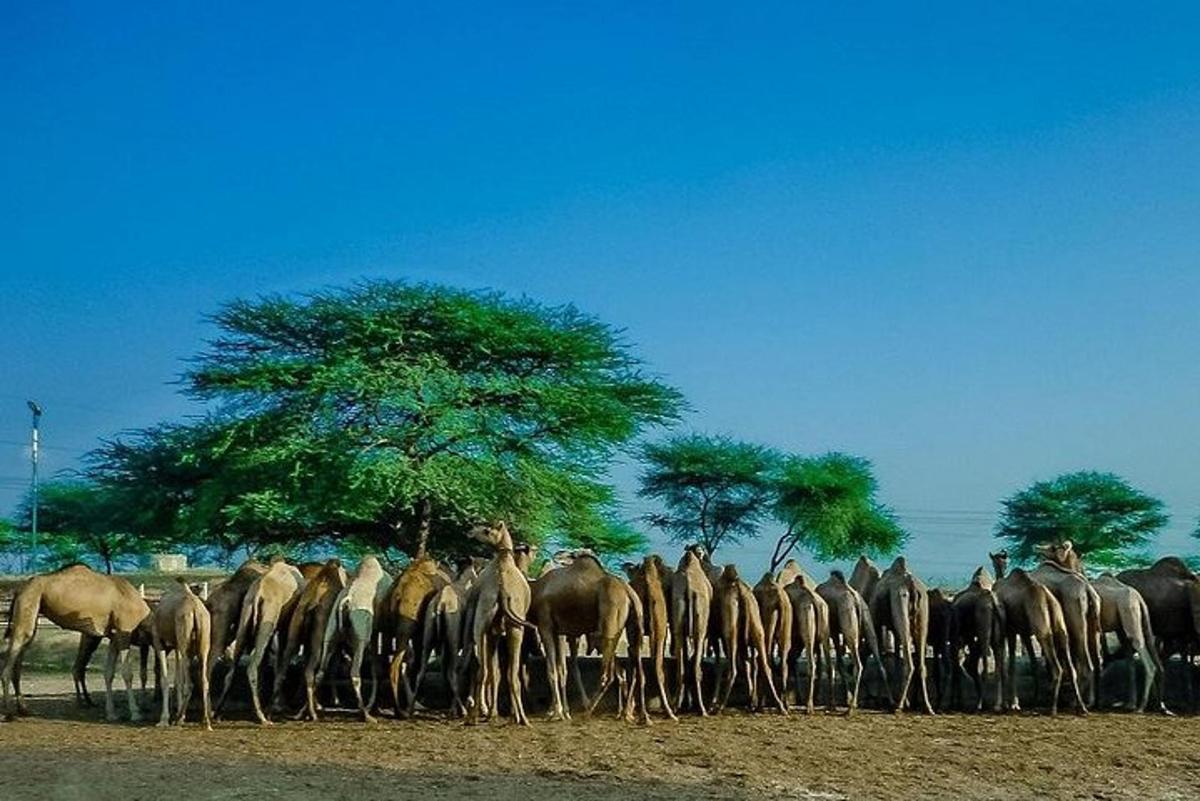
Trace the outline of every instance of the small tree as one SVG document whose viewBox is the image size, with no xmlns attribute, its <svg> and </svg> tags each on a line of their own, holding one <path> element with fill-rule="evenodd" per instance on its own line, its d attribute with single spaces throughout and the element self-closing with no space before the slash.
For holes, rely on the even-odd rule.
<svg viewBox="0 0 1200 801">
<path fill-rule="evenodd" d="M 1077 472 L 1038 482 L 1006 499 L 996 532 L 998 537 L 1007 540 L 1020 560 L 1033 559 L 1037 545 L 1071 541 L 1075 550 L 1098 564 L 1111 564 L 1132 551 L 1146 547 L 1168 520 L 1161 501 L 1142 492 L 1114 474 L 1095 472 Z"/>
<path fill-rule="evenodd" d="M 117 522 L 119 499 L 94 483 L 84 480 L 67 479 L 47 482 L 40 488 L 39 511 L 39 529 L 41 533 L 41 553 L 36 556 L 41 566 L 53 568 L 72 562 L 96 558 L 111 575 L 115 563 L 122 559 L 147 553 L 153 547 L 151 542 L 121 528 Z M 21 508 L 21 517 L 26 531 L 31 525 L 32 499 L 26 499 Z"/>
<path fill-rule="evenodd" d="M 816 457 L 789 456 L 783 460 L 773 475 L 774 517 L 787 527 L 777 541 L 772 555 L 770 569 L 775 572 L 797 546 L 806 547 L 822 560 L 846 559 L 859 554 L 886 555 L 896 551 L 905 541 L 907 536 L 890 510 L 876 499 L 877 483 L 869 460 L 838 453 L 831 453 Z"/>
<path fill-rule="evenodd" d="M 769 508 L 772 488 L 770 473 L 778 457 L 768 448 L 723 437 L 693 434 L 673 437 L 663 442 L 646 446 L 642 453 L 647 466 L 641 477 L 640 496 L 661 502 L 667 511 L 648 516 L 649 522 L 663 530 L 673 542 L 699 542 L 711 554 L 724 544 L 736 544 L 745 538 L 757 536 L 758 526 Z"/>
</svg>

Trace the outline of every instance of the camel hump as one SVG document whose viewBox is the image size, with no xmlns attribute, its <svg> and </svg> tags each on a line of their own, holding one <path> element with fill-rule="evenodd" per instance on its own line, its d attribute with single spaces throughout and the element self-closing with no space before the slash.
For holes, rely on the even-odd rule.
<svg viewBox="0 0 1200 801">
<path fill-rule="evenodd" d="M 845 580 L 844 573 L 840 570 L 831 570 L 830 574 L 830 578 L 835 582 L 841 584 L 845 584 Z"/>
<path fill-rule="evenodd" d="M 807 580 L 804 574 L 802 573 L 795 577 L 793 584 L 798 585 L 803 588 L 807 588 L 808 584 Z"/>
<path fill-rule="evenodd" d="M 896 572 L 903 573 L 908 573 L 907 562 L 905 556 L 898 556 L 893 562 L 890 569 Z"/>
<path fill-rule="evenodd" d="M 1151 566 L 1150 571 L 1163 575 L 1168 575 L 1186 579 L 1194 579 L 1197 577 L 1180 558 L 1175 556 L 1168 556 L 1160 559 Z"/>
<path fill-rule="evenodd" d="M 981 566 L 973 572 L 970 582 L 971 585 L 984 589 L 991 589 L 994 582 L 990 574 L 985 567 Z"/>
<path fill-rule="evenodd" d="M 729 581 L 739 581 L 739 574 L 735 565 L 731 564 L 726 564 L 722 570 L 721 575 L 721 579 Z"/>
</svg>

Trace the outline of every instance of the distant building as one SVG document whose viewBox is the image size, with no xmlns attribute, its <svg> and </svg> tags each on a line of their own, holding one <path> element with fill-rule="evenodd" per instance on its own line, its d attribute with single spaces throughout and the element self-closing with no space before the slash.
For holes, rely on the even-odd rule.
<svg viewBox="0 0 1200 801">
<path fill-rule="evenodd" d="M 188 567 L 188 563 L 186 555 L 180 554 L 158 553 L 149 555 L 148 560 L 148 565 L 149 569 L 156 572 L 171 573 L 177 573 L 186 571 Z"/>
</svg>

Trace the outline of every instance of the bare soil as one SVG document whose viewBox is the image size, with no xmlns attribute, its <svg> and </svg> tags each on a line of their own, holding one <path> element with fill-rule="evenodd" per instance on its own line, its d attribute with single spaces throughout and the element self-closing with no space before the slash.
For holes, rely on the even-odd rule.
<svg viewBox="0 0 1200 801">
<path fill-rule="evenodd" d="M 1089 716 L 922 716 L 864 712 L 855 717 L 726 713 L 714 719 L 657 720 L 650 727 L 624 725 L 607 718 L 560 723 L 539 722 L 528 730 L 501 723 L 471 727 L 433 717 L 368 725 L 335 711 L 319 724 L 284 722 L 265 728 L 240 720 L 221 722 L 211 734 L 193 725 L 163 730 L 147 724 L 104 724 L 100 711 L 75 707 L 68 677 L 27 674 L 24 682 L 35 717 L 0 724 L 0 800 L 9 801 L 236 799 L 385 799 L 530 798 L 611 799 L 708 798 L 1066 798 L 1191 798 L 1200 792 L 1200 719 L 1096 713 Z"/>
</svg>

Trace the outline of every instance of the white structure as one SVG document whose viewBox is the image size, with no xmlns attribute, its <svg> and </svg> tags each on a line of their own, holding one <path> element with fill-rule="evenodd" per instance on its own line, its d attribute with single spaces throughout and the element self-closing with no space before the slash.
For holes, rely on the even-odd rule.
<svg viewBox="0 0 1200 801">
<path fill-rule="evenodd" d="M 149 555 L 148 560 L 149 569 L 153 571 L 167 573 L 178 573 L 187 570 L 188 564 L 186 555 L 178 554 L 159 553 Z"/>
</svg>

